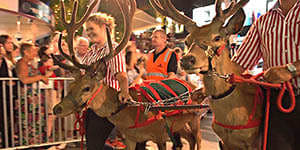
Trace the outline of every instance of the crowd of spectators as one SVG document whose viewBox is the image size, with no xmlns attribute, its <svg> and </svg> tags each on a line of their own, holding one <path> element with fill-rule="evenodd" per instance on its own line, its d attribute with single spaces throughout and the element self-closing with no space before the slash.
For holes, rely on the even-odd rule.
<svg viewBox="0 0 300 150">
<path fill-rule="evenodd" d="M 14 120 L 14 123 L 21 119 L 22 125 L 21 129 L 18 125 L 15 125 L 15 133 L 22 132 L 27 128 L 33 133 L 28 136 L 29 139 L 23 139 L 21 144 L 32 144 L 35 142 L 45 142 L 45 137 L 51 138 L 53 131 L 53 123 L 55 120 L 52 110 L 55 104 L 59 103 L 63 94 L 64 81 L 50 79 L 48 78 L 65 77 L 71 77 L 69 73 L 55 64 L 51 56 L 52 53 L 60 62 L 72 64 L 65 59 L 61 55 L 58 48 L 58 35 L 54 36 L 49 44 L 36 46 L 35 43 L 30 43 L 24 42 L 17 45 L 15 40 L 10 35 L 0 35 L 0 78 L 15 77 L 19 78 L 22 89 L 19 94 L 16 86 L 17 81 L 9 80 L 11 81 L 0 80 L 0 95 L 1 99 L 0 104 L 0 147 L 9 147 L 13 143 L 9 142 L 9 145 L 5 145 L 4 138 L 4 121 L 3 102 L 6 101 L 6 107 L 9 108 L 11 104 L 16 112 L 21 109 L 22 113 L 14 116 L 14 118 L 6 117 L 6 121 Z M 139 38 L 133 37 L 124 50 L 126 55 L 125 56 L 128 81 L 129 86 L 142 83 L 145 78 L 147 57 L 153 48 L 151 44 L 148 33 Z M 81 64 L 84 56 L 90 49 L 91 42 L 86 37 L 76 37 L 74 40 L 74 47 L 75 55 Z M 184 52 L 181 47 L 176 47 L 176 44 L 169 40 L 168 45 L 176 54 L 178 60 Z M 190 79 L 179 66 L 176 75 L 178 78 L 190 81 Z M 63 41 L 62 46 L 64 52 L 69 54 L 67 43 Z M 2 83 L 5 82 L 6 90 L 5 94 L 2 93 Z M 27 112 L 28 121 L 25 125 L 25 112 L 27 108 Z M 36 82 L 39 82 L 39 88 L 42 91 L 38 92 Z M 37 132 L 40 125 L 42 128 L 42 133 Z M 10 85 L 14 94 L 10 95 Z M 32 122 L 34 118 L 40 118 L 35 120 L 35 125 Z M 11 139 L 11 133 L 9 132 L 8 138 Z M 10 109 L 7 109 L 7 114 L 10 114 Z M 14 136 L 15 140 L 20 137 Z M 44 117 L 39 117 L 47 115 L 47 119 Z M 26 86 L 27 90 L 23 90 Z M 13 99 L 13 103 L 9 102 Z M 41 134 L 44 136 L 36 136 Z M 25 98 L 27 102 L 25 104 Z M 43 137 L 42 139 L 37 137 Z M 10 124 L 8 124 L 9 129 Z"/>
</svg>

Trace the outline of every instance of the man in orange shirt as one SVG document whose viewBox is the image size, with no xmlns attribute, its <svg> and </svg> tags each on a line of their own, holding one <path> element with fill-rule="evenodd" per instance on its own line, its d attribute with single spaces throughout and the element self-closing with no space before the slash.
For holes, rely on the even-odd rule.
<svg viewBox="0 0 300 150">
<path fill-rule="evenodd" d="M 167 36 L 164 30 L 158 29 L 160 30 L 154 30 L 152 34 L 152 46 L 154 46 L 155 47 L 153 51 L 148 55 L 148 58 L 146 64 L 146 73 L 143 77 L 147 80 L 161 80 L 167 78 L 174 78 L 177 70 L 177 58 L 176 53 L 174 53 L 171 49 L 167 47 Z"/>
<path fill-rule="evenodd" d="M 147 58 L 146 65 L 145 70 L 146 68 L 146 72 L 143 77 L 147 80 L 162 80 L 168 78 L 175 78 L 178 66 L 178 59 L 177 55 L 174 51 L 167 47 L 167 36 L 164 30 L 160 29 L 152 31 L 152 45 L 154 48 L 154 50 L 150 51 Z M 177 132 L 173 134 L 175 140 L 178 145 L 175 147 L 182 147 L 182 144 L 180 140 L 180 136 Z"/>
</svg>

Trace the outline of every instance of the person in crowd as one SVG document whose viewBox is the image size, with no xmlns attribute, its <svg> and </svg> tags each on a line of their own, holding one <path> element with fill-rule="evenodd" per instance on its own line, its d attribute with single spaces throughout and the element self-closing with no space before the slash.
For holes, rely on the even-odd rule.
<svg viewBox="0 0 300 150">
<path fill-rule="evenodd" d="M 63 70 L 63 69 L 59 67 L 60 66 L 54 64 L 52 57 L 51 59 L 51 54 L 53 54 L 53 51 L 47 46 L 43 46 L 39 49 L 38 53 L 40 60 L 39 66 L 39 70 L 43 75 L 48 70 L 49 72 L 49 70 L 53 71 L 53 75 L 52 73 L 51 77 L 59 77 L 63 76 L 64 71 Z M 54 86 L 55 90 L 61 90 L 63 87 L 63 81 L 54 81 Z M 58 60 L 61 60 L 59 56 L 60 55 L 55 55 L 56 58 L 58 58 Z M 43 64 L 46 63 L 47 63 L 47 65 Z"/>
<path fill-rule="evenodd" d="M 10 123 L 9 123 L 12 118 L 10 118 L 10 114 L 11 112 L 9 108 L 10 108 L 10 99 L 16 99 L 17 95 L 17 90 L 16 83 L 15 81 L 1 80 L 0 83 L 0 101 L 0 130 L 2 145 L 0 145 L 0 147 L 7 147 L 12 144 L 11 143 L 11 133 L 9 129 L 11 129 L 10 127 Z M 16 61 L 14 56 L 17 55 L 17 49 L 14 49 L 14 45 L 13 40 L 10 36 L 6 35 L 0 35 L 0 78 L 3 77 L 16 77 L 16 73 L 15 68 Z M 4 121 L 8 122 L 7 126 L 8 136 L 8 144 L 10 145 L 5 145 L 5 132 Z M 4 120 L 3 103 L 4 98 L 6 102 L 5 108 L 6 106 L 7 110 L 6 108 L 7 111 L 6 120 Z M 5 83 L 5 99 L 4 97 L 2 85 L 4 81 Z M 10 95 L 10 89 L 12 89 L 12 91 L 13 95 Z M 12 86 L 12 88 L 9 87 Z"/>
<path fill-rule="evenodd" d="M 82 62 L 82 60 L 84 56 L 87 52 L 89 48 L 89 40 L 87 38 L 83 37 L 78 37 L 77 40 L 75 48 L 75 56 L 78 58 L 79 62 Z"/>
<path fill-rule="evenodd" d="M 52 111 L 54 106 L 59 103 L 58 91 L 56 90 L 61 89 L 64 87 L 61 85 L 59 85 L 58 81 L 49 81 L 49 83 L 54 83 L 54 86 L 53 84 L 49 84 L 49 86 L 45 86 L 42 91 L 44 93 L 46 101 L 47 113 L 48 113 L 47 128 L 47 137 L 50 137 L 53 127 L 53 122 L 55 119 L 55 115 L 53 115 L 53 111 Z M 55 73 L 54 74 L 54 70 L 58 69 L 58 66 L 54 66 L 53 59 L 45 53 L 43 53 L 44 47 L 41 47 L 39 51 L 40 63 L 38 70 L 43 75 L 50 74 L 49 78 L 50 77 L 53 78 L 57 77 Z M 57 87 L 60 86 L 60 88 Z"/>
<path fill-rule="evenodd" d="M 21 105 L 22 114 L 18 114 L 18 116 L 22 121 L 21 131 L 25 136 L 27 131 L 29 139 L 25 139 L 23 135 L 22 144 L 32 144 L 38 142 L 44 142 L 40 137 L 44 138 L 46 137 L 45 133 L 48 133 L 44 130 L 45 124 L 45 120 L 40 117 L 43 113 L 39 114 L 39 108 L 43 112 L 43 99 L 39 99 L 38 94 L 38 90 L 36 84 L 37 81 L 41 81 L 47 84 L 48 82 L 48 78 L 50 74 L 43 75 L 39 75 L 37 70 L 32 64 L 33 60 L 38 57 L 38 48 L 31 43 L 22 43 L 20 47 L 22 58 L 17 62 L 16 69 L 17 75 L 22 83 L 26 85 L 24 87 L 25 89 L 21 89 L 21 98 L 17 105 Z M 43 132 L 39 133 L 39 129 L 40 125 L 42 127 L 42 131 Z M 41 104 L 41 106 L 38 105 Z"/>
<path fill-rule="evenodd" d="M 141 56 L 140 56 L 138 51 L 137 50 L 134 42 L 132 42 L 132 44 L 127 46 L 125 49 L 126 49 L 126 56 L 125 54 L 126 65 L 128 80 L 128 84 L 129 86 L 133 86 L 137 84 L 139 84 L 143 82 L 143 80 L 142 76 L 143 76 L 145 72 L 144 63 L 145 59 Z M 146 142 L 148 141 L 143 141 L 145 142 L 140 142 L 136 144 L 136 150 L 145 150 L 146 148 Z"/>
<path fill-rule="evenodd" d="M 49 45 L 49 47 L 45 46 L 44 49 L 45 49 L 44 52 L 45 53 L 49 56 L 52 54 L 54 55 L 59 62 L 72 65 L 72 64 L 61 55 L 59 50 L 58 48 L 58 44 L 59 34 L 55 34 L 52 39 Z M 62 69 L 64 68 L 60 68 L 55 70 L 54 71 L 57 77 L 70 77 L 71 75 L 71 73 L 67 70 Z M 63 49 L 67 49 L 67 45 L 65 41 L 66 40 L 62 40 Z M 59 65 L 55 63 L 54 63 L 54 65 Z M 63 51 L 66 52 L 66 50 Z M 62 95 L 64 95 L 63 93 Z M 41 49 L 42 51 L 42 48 Z"/>
<path fill-rule="evenodd" d="M 86 32 L 91 43 L 93 43 L 90 49 L 83 58 L 82 63 L 89 65 L 94 62 L 98 61 L 102 57 L 108 54 L 109 52 L 108 44 L 107 43 L 106 28 L 110 28 L 109 29 L 112 34 L 114 30 L 114 18 L 103 13 L 96 13 L 89 16 L 89 17 L 84 25 L 84 29 Z M 103 149 L 106 140 L 110 133 L 115 126 L 105 118 L 97 116 L 95 112 L 91 109 L 88 108 L 85 122 L 87 145 L 88 150 L 99 150 Z M 126 71 L 126 64 L 121 62 L 125 62 L 124 52 L 122 51 L 117 55 L 106 63 L 108 68 L 106 77 L 104 78 L 104 82 L 111 87 L 118 91 L 120 91 L 119 96 L 119 100 L 122 102 L 131 99 L 131 98 L 128 92 L 128 81 Z M 113 47 L 116 47 L 117 43 L 113 43 Z"/>
<path fill-rule="evenodd" d="M 161 80 L 167 78 L 172 78 L 177 76 L 175 76 L 177 69 L 177 58 L 176 54 L 172 50 L 167 47 L 167 36 L 164 30 L 160 29 L 152 31 L 152 45 L 154 49 L 148 56 L 146 63 L 146 73 L 144 76 L 145 79 L 150 80 Z"/>
<path fill-rule="evenodd" d="M 264 15 L 259 18 L 251 27 L 245 39 L 236 54 L 232 60 L 245 69 L 251 69 L 257 64 L 260 58 L 263 58 L 264 64 L 264 79 L 269 82 L 274 83 L 282 83 L 286 81 L 290 81 L 292 82 L 296 97 L 296 108 L 290 113 L 285 113 L 280 111 L 276 105 L 276 101 L 279 91 L 274 89 L 272 90 L 271 94 L 269 126 L 268 137 L 268 143 L 267 145 L 269 150 L 293 150 L 300 149 L 300 144 L 298 140 L 300 137 L 300 129 L 299 125 L 300 121 L 300 104 L 298 103 L 300 100 L 299 90 L 300 86 L 300 59 L 299 55 L 300 45 L 300 0 L 294 0 L 287 1 L 283 0 L 279 0 L 279 7 L 271 9 Z M 290 98 L 288 92 L 286 92 L 283 101 L 283 107 L 286 108 L 290 106 Z"/>
<path fill-rule="evenodd" d="M 164 30 L 160 29 L 159 29 L 152 31 L 152 45 L 154 49 L 148 53 L 147 61 L 146 61 L 145 65 L 146 73 L 142 76 L 147 80 L 161 80 L 169 78 L 176 78 L 176 75 L 178 67 L 178 58 L 175 52 L 167 46 L 167 36 Z M 179 134 L 175 132 L 174 134 L 174 138 L 177 142 L 179 144 L 178 147 L 181 147 L 182 145 Z"/>
<path fill-rule="evenodd" d="M 137 62 L 139 61 L 137 60 L 142 61 L 143 58 L 139 58 L 138 53 L 135 47 L 135 45 L 130 45 L 126 47 L 126 55 L 125 55 L 127 74 L 128 78 L 128 82 L 129 86 L 133 86 L 142 82 L 142 77 L 145 72 L 145 70 L 143 66 L 139 64 L 143 62 Z"/>
</svg>

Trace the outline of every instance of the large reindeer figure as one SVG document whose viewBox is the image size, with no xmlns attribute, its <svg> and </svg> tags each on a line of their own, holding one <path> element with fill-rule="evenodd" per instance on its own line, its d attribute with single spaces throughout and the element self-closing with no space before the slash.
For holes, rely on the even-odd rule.
<svg viewBox="0 0 300 150">
<path fill-rule="evenodd" d="M 165 143 L 169 138 L 165 128 L 166 122 L 172 123 L 172 130 L 175 132 L 180 131 L 178 132 L 186 133 L 184 129 L 187 122 L 197 119 L 199 122 L 199 116 L 192 112 L 188 112 L 163 119 L 158 120 L 145 127 L 135 128 L 130 129 L 129 127 L 134 125 L 138 111 L 137 112 L 138 107 L 126 107 L 123 109 L 119 109 L 122 105 L 118 99 L 117 92 L 112 88 L 102 82 L 102 80 L 105 76 L 106 69 L 105 62 L 117 55 L 125 46 L 129 39 L 131 32 L 132 20 L 136 7 L 135 0 L 113 0 L 109 2 L 116 3 L 122 14 L 124 22 L 124 35 L 120 43 L 114 51 L 110 45 L 110 53 L 99 61 L 89 66 L 85 65 L 79 63 L 74 55 L 73 46 L 73 41 L 74 33 L 87 19 L 98 0 L 95 0 L 87 10 L 84 16 L 80 21 L 76 22 L 76 14 L 79 1 L 75 0 L 71 19 L 68 23 L 65 18 L 65 9 L 62 1 L 62 11 L 63 21 L 68 33 L 67 41 L 70 55 L 64 53 L 61 47 L 62 36 L 61 35 L 58 43 L 60 51 L 66 59 L 72 62 L 75 66 L 72 66 L 60 63 L 53 57 L 56 62 L 62 67 L 71 71 L 75 76 L 75 80 L 69 87 L 68 93 L 59 104 L 55 106 L 54 111 L 55 115 L 62 117 L 81 110 L 87 103 L 90 98 L 94 96 L 94 98 L 89 105 L 96 113 L 98 115 L 102 117 L 107 117 L 119 130 L 122 133 L 126 136 L 126 144 L 128 150 L 134 150 L 135 148 L 136 142 L 151 140 L 157 143 L 160 149 L 165 149 Z M 195 142 L 197 142 L 198 148 L 200 150 L 200 127 L 198 123 L 194 131 L 196 136 L 196 137 L 186 134 L 186 137 L 190 144 L 190 148 L 194 150 Z M 138 93 L 134 90 L 129 90 L 130 94 L 134 100 L 138 100 Z M 141 113 L 138 118 L 141 122 L 147 120 L 149 116 L 145 114 Z M 80 75 L 80 69 L 85 69 L 85 75 Z M 100 92 L 95 95 L 94 94 L 100 87 L 102 87 Z M 147 101 L 144 95 L 142 95 L 142 102 Z M 107 30 L 108 40 L 110 42 L 109 32 Z M 152 117 L 156 113 L 149 112 Z"/>
<path fill-rule="evenodd" d="M 236 64 L 230 61 L 230 54 L 228 46 L 228 40 L 230 35 L 238 32 L 243 26 L 245 15 L 241 8 L 250 0 L 241 0 L 238 2 L 234 0 L 228 8 L 223 11 L 221 7 L 222 2 L 220 0 L 216 0 L 215 5 L 216 14 L 211 23 L 200 27 L 197 26 L 196 23 L 186 16 L 181 14 L 172 4 L 170 0 L 149 0 L 154 8 L 163 15 L 167 16 L 180 23 L 185 25 L 189 33 L 186 42 L 189 47 L 189 53 L 181 59 L 181 65 L 186 72 L 191 73 L 204 73 L 204 82 L 205 92 L 207 95 L 211 95 L 210 106 L 214 114 L 214 121 L 212 126 L 217 135 L 223 140 L 222 148 L 226 150 L 250 150 L 258 148 L 259 127 L 262 116 L 262 105 L 258 102 L 254 100 L 256 87 L 246 84 L 231 85 L 223 79 L 223 75 L 232 73 L 239 74 L 244 70 Z M 227 19 L 232 16 L 226 25 L 224 25 L 226 19 Z"/>
</svg>

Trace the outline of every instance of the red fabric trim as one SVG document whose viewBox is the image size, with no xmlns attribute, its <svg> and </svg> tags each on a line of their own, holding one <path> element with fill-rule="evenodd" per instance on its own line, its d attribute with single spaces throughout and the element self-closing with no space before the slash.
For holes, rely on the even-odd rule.
<svg viewBox="0 0 300 150">
<path fill-rule="evenodd" d="M 192 92 L 192 90 L 190 86 L 184 81 L 176 78 L 172 78 L 172 80 L 175 80 L 182 84 L 186 87 L 188 88 L 189 92 Z"/>
<path fill-rule="evenodd" d="M 225 49 L 226 45 L 224 45 L 218 49 L 216 55 L 219 56 L 220 56 L 223 50 Z"/>
<path fill-rule="evenodd" d="M 148 88 L 155 96 L 158 100 L 162 100 L 161 99 L 159 95 L 156 91 L 156 90 L 152 88 L 149 84 L 150 83 L 159 83 L 173 94 L 176 96 L 177 96 L 177 94 L 165 84 L 161 82 L 157 81 L 153 81 L 149 82 L 145 82 L 140 85 L 136 85 L 135 87 L 130 87 L 133 88 L 138 92 L 141 92 L 147 99 L 153 102 L 155 102 L 155 101 L 146 91 L 141 88 L 141 86 L 144 86 Z M 162 118 L 162 113 L 160 110 L 158 114 L 152 117 L 141 123 L 139 121 L 140 111 L 143 110 L 143 106 L 139 107 L 138 106 L 137 114 L 134 125 L 129 127 L 130 129 L 134 128 L 138 128 L 146 126 Z M 173 110 L 175 111 L 166 112 L 163 114 L 167 117 L 168 117 L 182 113 L 182 110 Z M 180 82 L 190 90 L 191 89 L 187 84 L 180 80 L 176 79 L 176 81 Z M 142 98 L 140 94 L 137 95 L 139 95 L 138 100 L 140 103 L 142 100 Z"/>
<path fill-rule="evenodd" d="M 88 101 L 86 106 L 88 106 L 91 102 L 101 90 L 103 86 L 103 84 L 101 84 L 99 88 L 97 90 L 92 96 L 89 101 Z"/>
<path fill-rule="evenodd" d="M 139 89 L 142 93 L 147 99 L 148 100 L 152 102 L 155 102 L 155 100 L 147 93 L 148 92 L 143 89 L 141 88 Z"/>
<path fill-rule="evenodd" d="M 155 89 L 153 88 L 148 84 L 143 84 L 143 86 L 144 86 L 150 90 L 153 94 L 157 100 L 161 100 L 161 98 Z M 155 102 L 154 100 L 153 102 Z M 147 95 L 148 95 L 148 94 L 147 93 Z"/>
<path fill-rule="evenodd" d="M 154 83 L 157 83 L 161 85 L 166 89 L 173 95 L 176 97 L 178 97 L 178 95 L 172 90 L 174 89 L 172 89 L 164 83 L 160 81 L 154 81 Z M 182 105 L 183 104 L 182 100 L 178 102 L 181 102 L 178 104 Z"/>
</svg>

